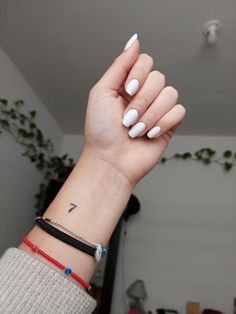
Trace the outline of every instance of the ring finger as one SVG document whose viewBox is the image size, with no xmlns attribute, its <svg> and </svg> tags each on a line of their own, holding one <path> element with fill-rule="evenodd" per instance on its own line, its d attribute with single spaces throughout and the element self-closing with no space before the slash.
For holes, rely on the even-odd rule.
<svg viewBox="0 0 236 314">
<path fill-rule="evenodd" d="M 135 123 L 139 117 L 141 117 L 150 105 L 157 97 L 158 96 L 165 85 L 165 78 L 163 74 L 157 71 L 153 71 L 149 73 L 149 74 L 142 87 L 139 91 L 133 98 L 125 110 L 122 122 L 126 127 L 129 127 Z"/>
<path fill-rule="evenodd" d="M 125 90 L 128 97 L 129 98 L 135 95 L 143 84 L 147 77 L 153 66 L 153 61 L 152 57 L 147 54 L 140 54 L 137 61 L 136 62 L 130 71 L 126 80 L 125 85 Z"/>
<path fill-rule="evenodd" d="M 176 105 L 178 97 L 178 93 L 177 90 L 172 87 L 168 86 L 163 89 L 159 95 L 154 101 L 148 108 L 140 118 L 138 123 L 137 123 L 130 129 L 128 133 L 131 138 L 135 138 L 135 137 L 144 135 L 147 131 L 151 129 L 156 123 L 159 120 L 170 110 Z"/>
<path fill-rule="evenodd" d="M 185 115 L 185 109 L 182 105 L 178 104 L 177 104 L 160 119 L 156 125 L 152 128 L 151 128 L 147 134 L 147 135 L 150 139 L 158 137 L 162 134 L 171 129 L 177 126 L 183 119 Z"/>
</svg>

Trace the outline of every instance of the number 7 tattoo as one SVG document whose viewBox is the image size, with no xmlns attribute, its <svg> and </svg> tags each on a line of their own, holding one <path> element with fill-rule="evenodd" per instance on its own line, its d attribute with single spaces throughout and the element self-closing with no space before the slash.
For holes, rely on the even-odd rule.
<svg viewBox="0 0 236 314">
<path fill-rule="evenodd" d="M 70 203 L 70 204 L 72 207 L 68 210 L 69 214 L 73 209 L 77 207 L 77 205 L 76 204 Z"/>
</svg>

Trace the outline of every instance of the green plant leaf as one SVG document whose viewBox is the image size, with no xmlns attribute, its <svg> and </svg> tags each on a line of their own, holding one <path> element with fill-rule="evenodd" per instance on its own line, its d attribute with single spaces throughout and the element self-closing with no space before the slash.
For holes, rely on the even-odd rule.
<svg viewBox="0 0 236 314">
<path fill-rule="evenodd" d="M 68 156 L 68 154 L 64 154 L 62 157 L 62 160 L 66 160 Z"/>
<path fill-rule="evenodd" d="M 36 164 L 36 167 L 40 170 L 42 170 L 44 167 L 44 163 L 42 162 L 40 162 Z"/>
<path fill-rule="evenodd" d="M 226 158 L 230 158 L 232 155 L 232 151 L 228 150 L 224 152 L 223 156 Z"/>
<path fill-rule="evenodd" d="M 6 106 L 7 106 L 8 102 L 7 99 L 4 99 L 0 98 L 0 103 L 1 103 Z"/>
<path fill-rule="evenodd" d="M 46 179 L 50 178 L 52 174 L 50 171 L 46 171 L 45 176 L 44 175 L 45 179 Z"/>
<path fill-rule="evenodd" d="M 26 131 L 25 129 L 21 128 L 18 129 L 18 134 L 22 136 L 23 137 L 25 137 L 27 132 Z"/>
<path fill-rule="evenodd" d="M 183 154 L 182 155 L 182 159 L 186 160 L 187 159 L 191 158 L 192 156 L 192 154 L 188 152 L 187 152 Z"/>
<path fill-rule="evenodd" d="M 32 118 L 35 118 L 36 116 L 36 111 L 34 110 L 29 112 Z"/>
<path fill-rule="evenodd" d="M 196 151 L 198 152 L 195 152 L 195 155 L 198 160 L 201 160 L 202 158 L 202 153 L 200 151 Z"/>
<path fill-rule="evenodd" d="M 231 169 L 233 165 L 232 163 L 226 162 L 224 164 L 224 169 L 227 171 L 231 170 Z"/>
<path fill-rule="evenodd" d="M 28 144 L 27 147 L 31 150 L 35 152 L 36 150 L 36 146 L 32 143 Z"/>
<path fill-rule="evenodd" d="M 29 156 L 29 152 L 27 151 L 26 151 L 22 153 L 22 156 Z"/>
<path fill-rule="evenodd" d="M 208 158 L 202 158 L 202 162 L 206 165 L 210 164 L 211 162 L 212 161 Z"/>
<path fill-rule="evenodd" d="M 8 110 L 1 110 L 2 113 L 9 116 L 10 115 L 11 115 L 10 111 Z"/>
<path fill-rule="evenodd" d="M 211 148 L 208 148 L 207 147 L 206 152 L 210 158 L 211 157 L 214 155 L 215 155 L 216 151 L 212 150 Z"/>
<path fill-rule="evenodd" d="M 3 127 L 9 127 L 9 124 L 8 120 L 4 119 L 0 119 L 0 123 L 2 126 Z"/>
<path fill-rule="evenodd" d="M 31 122 L 29 126 L 32 130 L 33 129 L 36 128 L 36 124 L 32 122 Z"/>
<path fill-rule="evenodd" d="M 178 153 L 177 152 L 174 156 L 175 159 L 179 159 L 181 156 L 182 155 Z"/>
<path fill-rule="evenodd" d="M 37 129 L 36 133 L 36 137 L 39 143 L 42 144 L 43 138 L 43 137 L 42 133 L 40 129 Z"/>
<path fill-rule="evenodd" d="M 44 153 L 39 153 L 38 158 L 40 161 L 44 161 L 44 155 L 45 157 Z"/>
<path fill-rule="evenodd" d="M 33 163 L 37 160 L 37 156 L 35 155 L 34 155 L 30 157 L 30 159 Z"/>
<path fill-rule="evenodd" d="M 22 100 L 18 100 L 14 102 L 14 103 L 17 108 L 19 108 L 24 105 L 24 101 Z"/>
<path fill-rule="evenodd" d="M 34 133 L 32 132 L 28 132 L 27 134 L 27 138 L 30 139 L 34 138 Z"/>
<path fill-rule="evenodd" d="M 19 128 L 18 130 L 18 134 L 22 136 L 22 137 L 26 139 L 30 139 L 34 138 L 34 134 L 33 132 L 29 132 L 26 130 L 22 128 Z"/>
</svg>

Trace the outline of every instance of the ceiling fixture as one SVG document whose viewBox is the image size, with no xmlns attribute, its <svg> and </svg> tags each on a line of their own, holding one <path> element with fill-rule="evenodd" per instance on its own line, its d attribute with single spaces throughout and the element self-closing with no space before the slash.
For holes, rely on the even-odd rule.
<svg viewBox="0 0 236 314">
<path fill-rule="evenodd" d="M 222 29 L 222 25 L 219 21 L 215 20 L 212 20 L 208 22 L 204 25 L 203 32 L 203 34 L 209 44 L 212 45 L 216 44 L 217 41 L 220 33 Z"/>
</svg>

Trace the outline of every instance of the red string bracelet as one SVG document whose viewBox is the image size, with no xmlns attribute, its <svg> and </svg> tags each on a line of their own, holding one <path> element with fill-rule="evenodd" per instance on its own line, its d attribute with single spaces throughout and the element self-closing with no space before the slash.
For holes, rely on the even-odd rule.
<svg viewBox="0 0 236 314">
<path fill-rule="evenodd" d="M 31 242 L 28 240 L 26 236 L 22 236 L 22 241 L 26 244 L 31 248 L 33 252 L 40 254 L 42 256 L 50 262 L 59 268 L 63 270 L 66 275 L 69 275 L 82 285 L 85 289 L 90 290 L 91 288 L 91 286 L 82 279 L 71 270 L 70 268 L 66 267 L 54 259 L 36 246 Z"/>
</svg>

